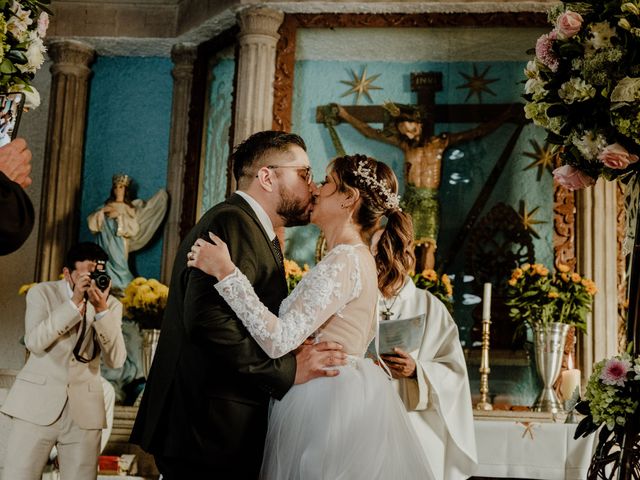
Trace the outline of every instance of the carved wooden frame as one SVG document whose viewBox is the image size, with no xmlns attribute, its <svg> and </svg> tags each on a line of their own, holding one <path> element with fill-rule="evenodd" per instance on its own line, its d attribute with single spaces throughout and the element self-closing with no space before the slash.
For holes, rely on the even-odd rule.
<svg viewBox="0 0 640 480">
<path fill-rule="evenodd" d="M 180 239 L 183 239 L 196 222 L 198 196 L 202 158 L 203 132 L 205 125 L 205 107 L 208 85 L 210 60 L 219 51 L 234 44 L 239 29 L 235 26 L 208 41 L 198 45 L 196 59 L 194 63 L 192 83 L 186 158 L 185 156 L 183 197 L 181 201 Z M 230 131 L 230 146 L 233 135 Z M 232 104 L 235 110 L 235 98 Z"/>
<path fill-rule="evenodd" d="M 290 131 L 294 76 L 296 41 L 296 32 L 298 28 L 362 28 L 395 27 L 439 28 L 446 27 L 543 27 L 549 25 L 546 14 L 539 12 L 509 12 L 469 13 L 393 14 L 287 14 L 279 31 L 280 37 L 277 47 L 276 66 L 274 85 L 273 128 L 277 130 Z M 554 233 L 553 242 L 555 262 L 575 266 L 576 262 L 575 233 L 575 196 L 573 192 L 569 192 L 554 184 Z"/>
</svg>

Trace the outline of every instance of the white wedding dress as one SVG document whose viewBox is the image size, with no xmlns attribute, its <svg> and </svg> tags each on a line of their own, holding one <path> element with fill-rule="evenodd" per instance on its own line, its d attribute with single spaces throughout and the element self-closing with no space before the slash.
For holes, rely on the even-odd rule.
<svg viewBox="0 0 640 480">
<path fill-rule="evenodd" d="M 387 375 L 372 360 L 363 358 L 367 347 L 376 333 L 378 288 L 375 262 L 365 245 L 336 245 L 301 281 L 288 298 L 284 299 L 277 318 L 260 302 L 247 278 L 238 270 L 216 284 L 216 289 L 229 304 L 258 343 L 274 359 L 298 347 L 306 338 L 315 333 L 317 340 L 340 342 L 350 361 L 335 378 L 325 377 L 292 387 L 281 401 L 272 401 L 261 476 L 264 480 L 390 480 L 424 480 L 433 478 L 427 459 L 411 426 L 404 408 Z"/>
</svg>

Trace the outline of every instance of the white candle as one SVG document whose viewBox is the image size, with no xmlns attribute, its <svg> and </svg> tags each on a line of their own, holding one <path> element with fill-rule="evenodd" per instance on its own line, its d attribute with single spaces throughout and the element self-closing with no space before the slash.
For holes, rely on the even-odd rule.
<svg viewBox="0 0 640 480">
<path fill-rule="evenodd" d="M 490 319 L 491 305 L 491 283 L 485 283 L 484 286 L 483 299 L 483 303 L 482 320 L 486 320 Z"/>
<path fill-rule="evenodd" d="M 577 387 L 580 391 L 581 383 L 581 373 L 579 369 L 569 369 L 562 372 L 560 390 L 564 400 L 569 400 Z"/>
</svg>

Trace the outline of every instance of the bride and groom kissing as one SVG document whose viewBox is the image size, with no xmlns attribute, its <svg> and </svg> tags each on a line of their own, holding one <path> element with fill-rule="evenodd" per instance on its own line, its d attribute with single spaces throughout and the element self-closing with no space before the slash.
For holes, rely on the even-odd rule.
<svg viewBox="0 0 640 480">
<path fill-rule="evenodd" d="M 314 184 L 304 141 L 295 134 L 269 131 L 256 133 L 239 145 L 232 155 L 233 173 L 239 188 L 230 198 L 210 209 L 184 239 L 177 254 L 160 339 L 130 440 L 152 454 L 164 480 L 192 478 L 337 479 L 434 479 L 426 457 L 401 402 L 382 368 L 363 356 L 377 329 L 377 301 L 379 291 L 388 296 L 399 290 L 413 264 L 411 219 L 398 207 L 398 180 L 386 164 L 362 155 L 338 157 L 330 163 L 324 183 Z M 307 224 L 309 220 L 321 228 L 326 238 L 328 253 L 302 280 L 289 297 L 275 228 Z M 373 257 L 367 243 L 383 217 L 388 219 Z"/>
</svg>

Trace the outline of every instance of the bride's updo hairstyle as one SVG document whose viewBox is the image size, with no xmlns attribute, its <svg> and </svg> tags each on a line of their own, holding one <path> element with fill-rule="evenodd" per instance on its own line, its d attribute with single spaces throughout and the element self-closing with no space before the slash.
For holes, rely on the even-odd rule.
<svg viewBox="0 0 640 480">
<path fill-rule="evenodd" d="M 387 217 L 387 222 L 379 240 L 375 257 L 378 274 L 378 288 L 386 298 L 396 294 L 404 284 L 406 274 L 413 268 L 415 261 L 413 250 L 413 226 L 410 217 L 399 208 L 398 181 L 393 171 L 386 164 L 364 155 L 340 156 L 332 161 L 330 169 L 334 174 L 338 191 L 348 194 L 358 189 L 360 201 L 354 213 L 354 220 L 361 228 L 364 242 L 368 242 L 373 232 L 379 227 L 382 216 Z"/>
</svg>

